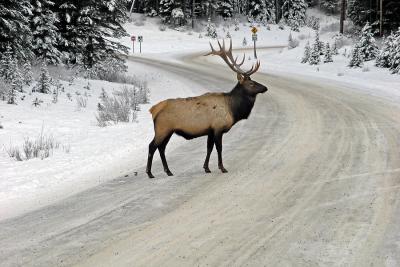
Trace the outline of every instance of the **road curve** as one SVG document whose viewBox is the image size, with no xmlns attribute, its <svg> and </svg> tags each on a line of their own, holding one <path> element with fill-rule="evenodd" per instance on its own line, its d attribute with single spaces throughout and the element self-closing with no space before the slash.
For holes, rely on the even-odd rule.
<svg viewBox="0 0 400 267">
<path fill-rule="evenodd" d="M 175 177 L 167 177 L 163 174 L 158 160 L 154 162 L 156 179 L 147 179 L 142 166 L 138 176 L 120 177 L 50 206 L 16 218 L 0 222 L 0 258 L 1 266 L 269 266 L 400 266 L 400 109 L 398 105 L 332 84 L 261 74 L 255 74 L 254 79 L 268 86 L 269 91 L 259 97 L 249 120 L 238 123 L 224 138 L 224 159 L 228 174 L 217 172 L 215 154 L 211 162 L 212 175 L 204 174 L 201 167 L 205 154 L 205 139 L 200 137 L 166 154 Z M 221 66 L 211 64 L 189 55 L 182 64 L 135 58 L 131 60 L 171 72 L 195 81 L 215 91 L 232 87 L 234 75 Z"/>
</svg>

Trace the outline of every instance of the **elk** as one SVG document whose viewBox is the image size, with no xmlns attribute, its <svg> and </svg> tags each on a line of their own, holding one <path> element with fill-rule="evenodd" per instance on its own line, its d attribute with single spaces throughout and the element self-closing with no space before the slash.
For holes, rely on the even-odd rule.
<svg viewBox="0 0 400 267">
<path fill-rule="evenodd" d="M 223 134 L 228 132 L 238 121 L 248 118 L 254 105 L 257 94 L 266 92 L 268 90 L 266 86 L 251 80 L 250 76 L 256 72 L 260 66 L 260 60 L 247 71 L 242 70 L 241 67 L 244 63 L 245 55 L 240 63 L 232 54 L 232 40 L 228 50 L 226 50 L 224 40 L 222 44 L 218 40 L 219 51 L 215 50 L 210 42 L 211 51 L 204 56 L 212 55 L 216 55 L 221 57 L 232 71 L 236 72 L 238 81 L 236 85 L 230 92 L 222 93 L 208 93 L 195 97 L 171 99 L 164 100 L 155 105 L 149 110 L 152 115 L 155 134 L 154 139 L 150 142 L 146 172 L 149 178 L 154 178 L 151 171 L 153 156 L 158 148 L 164 170 L 169 177 L 173 175 L 169 169 L 165 155 L 165 149 L 171 137 L 174 133 L 187 139 L 191 139 L 203 136 L 208 136 L 207 143 L 207 153 L 203 167 L 206 173 L 210 173 L 209 164 L 209 159 L 215 144 L 218 155 L 218 166 L 222 173 L 228 172 L 223 165 L 222 156 L 222 140 Z"/>
</svg>

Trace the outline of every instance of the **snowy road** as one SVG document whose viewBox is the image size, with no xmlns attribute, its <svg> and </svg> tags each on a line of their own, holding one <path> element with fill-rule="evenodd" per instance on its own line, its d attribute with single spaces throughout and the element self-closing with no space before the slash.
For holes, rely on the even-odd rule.
<svg viewBox="0 0 400 267">
<path fill-rule="evenodd" d="M 253 78 L 269 87 L 269 91 L 259 97 L 249 120 L 239 123 L 224 138 L 224 162 L 229 174 L 217 172 L 215 153 L 211 161 L 212 174 L 204 174 L 202 168 L 206 147 L 205 138 L 196 139 L 168 152 L 167 157 L 174 177 L 167 177 L 162 171 L 159 159 L 154 162 L 155 179 L 147 179 L 143 167 L 138 170 L 138 176 L 121 177 L 50 206 L 11 220 L 0 222 L 0 266 L 174 266 L 322 266 L 400 266 L 400 107 L 384 100 L 332 84 L 258 74 Z M 141 64 L 150 64 L 199 83 L 212 90 L 229 90 L 234 84 L 234 75 L 223 66 L 213 65 L 195 57 L 184 57 L 184 63 L 163 63 L 140 58 L 132 59 Z"/>
</svg>

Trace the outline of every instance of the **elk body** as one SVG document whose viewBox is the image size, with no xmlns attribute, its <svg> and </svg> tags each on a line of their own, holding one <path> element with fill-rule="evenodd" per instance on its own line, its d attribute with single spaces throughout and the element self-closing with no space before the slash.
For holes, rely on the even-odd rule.
<svg viewBox="0 0 400 267">
<path fill-rule="evenodd" d="M 258 62 L 248 71 L 243 71 L 240 67 L 243 63 L 245 58 L 239 63 L 232 57 L 232 41 L 230 44 L 230 48 L 226 51 L 224 42 L 222 45 L 218 42 L 220 50 L 216 51 L 211 45 L 211 51 L 208 55 L 219 55 L 231 69 L 237 73 L 238 84 L 229 92 L 225 93 L 207 93 L 201 96 L 185 98 L 169 99 L 163 101 L 153 106 L 150 110 L 154 124 L 155 136 L 149 145 L 149 151 L 146 172 L 150 178 L 154 178 L 151 171 L 153 156 L 158 148 L 162 163 L 165 171 L 169 177 L 173 175 L 169 169 L 165 155 L 165 149 L 171 137 L 174 133 L 187 139 L 191 139 L 202 136 L 208 136 L 207 145 L 207 153 L 203 167 L 206 173 L 210 173 L 209 164 L 210 155 L 215 144 L 218 155 L 218 167 L 224 173 L 228 171 L 224 168 L 222 157 L 222 138 L 223 134 L 229 131 L 234 124 L 243 119 L 247 119 L 250 114 L 255 102 L 257 94 L 267 92 L 267 87 L 252 80 L 250 76 L 258 70 L 260 63 Z"/>
</svg>

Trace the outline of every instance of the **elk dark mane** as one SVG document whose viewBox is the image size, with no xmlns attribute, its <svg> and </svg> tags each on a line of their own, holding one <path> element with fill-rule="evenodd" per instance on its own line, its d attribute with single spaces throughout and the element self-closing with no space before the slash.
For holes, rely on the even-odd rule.
<svg viewBox="0 0 400 267">
<path fill-rule="evenodd" d="M 230 105 L 232 114 L 234 118 L 234 123 L 235 123 L 243 119 L 247 119 L 249 116 L 254 105 L 255 101 L 255 97 L 249 95 L 243 90 L 242 86 L 239 82 L 229 94 L 230 98 Z"/>
</svg>

